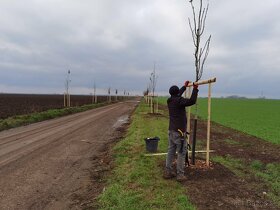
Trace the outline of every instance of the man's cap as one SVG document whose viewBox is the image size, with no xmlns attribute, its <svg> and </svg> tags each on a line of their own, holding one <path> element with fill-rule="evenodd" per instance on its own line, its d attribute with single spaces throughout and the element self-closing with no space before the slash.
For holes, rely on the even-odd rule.
<svg viewBox="0 0 280 210">
<path fill-rule="evenodd" d="M 169 91 L 170 95 L 178 95 L 179 94 L 179 90 L 178 86 L 174 85 L 170 87 Z"/>
</svg>

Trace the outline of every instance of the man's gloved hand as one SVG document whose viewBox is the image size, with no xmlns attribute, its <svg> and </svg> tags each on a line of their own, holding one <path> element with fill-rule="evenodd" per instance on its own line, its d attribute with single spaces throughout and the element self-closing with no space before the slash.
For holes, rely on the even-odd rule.
<svg viewBox="0 0 280 210">
<path fill-rule="evenodd" d="M 193 89 L 198 89 L 198 84 L 193 83 Z"/>
<path fill-rule="evenodd" d="M 187 87 L 189 83 L 189 81 L 185 81 L 185 82 L 184 86 Z"/>
</svg>

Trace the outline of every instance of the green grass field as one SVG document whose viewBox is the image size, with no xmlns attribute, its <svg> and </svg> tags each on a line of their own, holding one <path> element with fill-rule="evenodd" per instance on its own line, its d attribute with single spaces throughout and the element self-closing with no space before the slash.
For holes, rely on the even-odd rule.
<svg viewBox="0 0 280 210">
<path fill-rule="evenodd" d="M 263 139 L 271 142 L 276 144 L 280 144 L 280 100 L 248 99 L 221 99 L 213 98 L 212 101 L 212 107 L 211 120 L 218 123 Z M 199 116 L 205 119 L 207 118 L 207 99 L 199 99 Z"/>
<path fill-rule="evenodd" d="M 280 144 L 280 100 L 256 99 L 223 99 L 213 98 L 212 101 L 211 117 L 211 121 L 213 121 L 226 126 L 263 139 L 271 142 L 276 144 Z M 198 100 L 199 108 L 199 116 L 204 119 L 208 118 L 207 117 L 207 98 L 201 98 Z M 166 97 L 162 97 L 159 102 L 166 105 Z"/>
</svg>

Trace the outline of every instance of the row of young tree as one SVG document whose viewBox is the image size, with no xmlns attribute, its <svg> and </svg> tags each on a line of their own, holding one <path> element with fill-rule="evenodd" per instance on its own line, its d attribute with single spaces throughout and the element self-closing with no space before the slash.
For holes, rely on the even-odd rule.
<svg viewBox="0 0 280 210">
<path fill-rule="evenodd" d="M 70 84 L 71 80 L 70 78 L 70 74 L 71 74 L 70 70 L 68 70 L 65 82 L 64 103 L 64 107 L 70 107 L 71 105 Z M 129 96 L 130 94 L 129 92 L 125 90 L 123 91 L 123 95 L 121 94 L 120 93 L 118 89 L 112 90 L 112 89 L 110 86 L 107 90 L 107 100 L 109 103 L 113 101 L 118 101 L 118 97 L 123 96 Z M 93 89 L 93 93 L 90 93 L 90 94 L 92 97 L 92 103 L 98 103 L 98 98 L 96 88 L 96 84 L 94 81 Z M 114 100 L 113 98 L 114 96 Z"/>
<path fill-rule="evenodd" d="M 154 62 L 154 65 L 152 73 L 150 74 L 149 81 L 147 87 L 147 89 L 143 92 L 144 98 L 145 96 L 146 101 L 151 107 L 151 113 L 156 113 L 156 103 L 158 103 L 159 102 L 154 99 L 157 98 L 157 97 L 155 93 L 157 83 L 158 75 L 156 73 L 156 66 Z"/>
</svg>

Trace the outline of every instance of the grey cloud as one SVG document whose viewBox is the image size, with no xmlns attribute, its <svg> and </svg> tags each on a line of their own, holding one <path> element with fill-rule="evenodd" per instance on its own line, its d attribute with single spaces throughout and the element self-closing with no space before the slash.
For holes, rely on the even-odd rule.
<svg viewBox="0 0 280 210">
<path fill-rule="evenodd" d="M 146 87 L 155 60 L 159 76 L 157 89 L 162 92 L 166 92 L 171 84 L 181 85 L 187 79 L 194 80 L 193 45 L 186 17 L 191 16 L 190 6 L 187 1 L 177 2 L 160 0 L 152 1 L 132 1 L 128 0 L 114 1 L 109 0 L 101 1 L 76 1 L 72 0 L 64 1 L 12 1 L 0 1 L 0 82 L 14 91 L 16 87 L 23 86 L 41 90 L 43 86 L 47 93 L 48 87 L 52 93 L 56 87 L 58 92 L 63 89 L 67 70 L 71 69 L 71 86 L 85 91 L 92 87 L 94 79 L 99 88 L 112 88 L 136 90 L 142 92 Z M 279 85 L 275 78 L 280 77 L 279 66 L 280 60 L 274 56 L 280 53 L 278 47 L 280 43 L 278 22 L 279 16 L 277 10 L 280 4 L 272 0 L 257 2 L 251 0 L 244 2 L 240 0 L 234 2 L 217 0 L 210 3 L 205 35 L 212 34 L 212 43 L 203 78 L 216 76 L 218 80 L 214 88 L 217 95 L 236 94 L 252 96 L 258 96 L 261 90 L 275 98 L 280 98 Z M 259 86 L 262 80 L 269 81 L 270 86 Z M 205 94 L 206 90 L 202 89 L 201 94 Z M 252 2 L 255 6 L 251 7 Z"/>
</svg>

